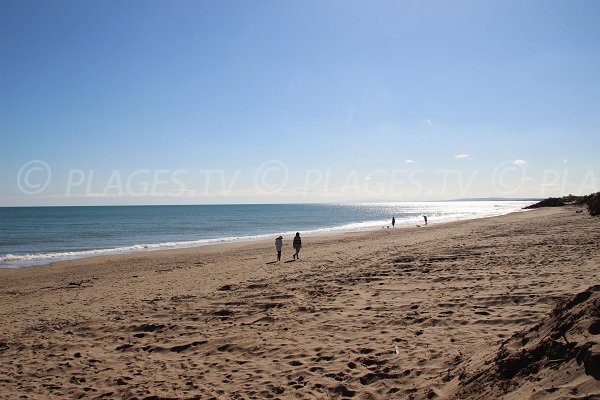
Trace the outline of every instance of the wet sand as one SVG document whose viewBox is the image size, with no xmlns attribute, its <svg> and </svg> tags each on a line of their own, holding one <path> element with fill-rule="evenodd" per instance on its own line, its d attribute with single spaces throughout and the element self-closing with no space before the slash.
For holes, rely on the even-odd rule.
<svg viewBox="0 0 600 400">
<path fill-rule="evenodd" d="M 300 261 L 292 262 L 291 236 L 284 238 L 283 261 L 278 265 L 272 241 L 217 245 L 198 248 L 91 258 L 17 270 L 0 270 L 0 398 L 52 399 L 57 398 L 178 399 L 349 398 L 366 399 L 479 398 L 476 390 L 466 390 L 468 377 L 477 367 L 477 360 L 493 357 L 512 336 L 548 318 L 555 306 L 600 281 L 600 221 L 575 207 L 536 210 L 498 217 L 403 229 L 388 229 L 324 237 L 304 237 Z M 490 393 L 496 398 L 599 398 L 600 384 L 584 362 L 552 370 L 564 379 L 541 379 L 531 382 L 517 374 Z M 585 337 L 597 341 L 592 325 Z"/>
</svg>

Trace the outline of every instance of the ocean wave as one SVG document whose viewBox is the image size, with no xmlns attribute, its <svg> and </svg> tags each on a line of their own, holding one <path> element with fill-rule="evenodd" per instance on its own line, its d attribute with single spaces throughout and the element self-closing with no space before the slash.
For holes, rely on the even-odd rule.
<svg viewBox="0 0 600 400">
<path fill-rule="evenodd" d="M 145 251 L 174 249 L 194 247 L 212 244 L 259 240 L 266 239 L 279 235 L 286 236 L 291 236 L 295 235 L 296 231 L 287 231 L 264 234 L 242 236 L 214 238 L 185 241 L 136 244 L 135 245 L 111 248 L 85 250 L 27 254 L 6 254 L 0 258 L 0 266 L 5 267 L 21 267 L 27 265 L 33 265 L 65 260 L 83 258 L 106 255 L 122 254 Z M 390 221 L 366 221 L 347 224 L 339 226 L 314 229 L 302 231 L 302 234 L 306 236 L 348 231 L 364 230 L 380 226 Z"/>
<path fill-rule="evenodd" d="M 238 240 L 242 238 L 216 238 L 212 239 L 206 239 L 190 241 L 153 243 L 143 244 L 137 244 L 129 246 L 110 248 L 73 251 L 28 254 L 18 255 L 8 254 L 0 258 L 0 264 L 9 262 L 28 261 L 49 261 L 98 256 L 100 255 L 121 254 L 140 251 L 151 250 L 157 250 L 175 248 L 193 247 L 208 244 Z"/>
<path fill-rule="evenodd" d="M 98 256 L 150 251 L 195 247 L 213 244 L 259 240 L 268 239 L 279 235 L 292 237 L 296 231 L 285 231 L 254 235 L 212 238 L 184 241 L 137 244 L 121 247 L 55 252 L 24 254 L 7 254 L 0 257 L 0 268 L 17 268 L 45 264 L 52 262 Z M 387 220 L 374 220 L 357 222 L 331 227 L 326 227 L 301 231 L 303 236 L 314 236 L 328 234 L 367 230 L 377 228 L 385 228 L 389 226 L 391 221 Z M 494 208 L 485 212 L 472 213 L 464 212 L 458 212 L 447 214 L 429 213 L 429 222 L 437 223 L 485 217 L 504 214 L 516 210 L 512 209 L 499 210 Z M 414 215 L 396 219 L 396 227 L 411 226 L 423 223 L 422 215 Z"/>
</svg>

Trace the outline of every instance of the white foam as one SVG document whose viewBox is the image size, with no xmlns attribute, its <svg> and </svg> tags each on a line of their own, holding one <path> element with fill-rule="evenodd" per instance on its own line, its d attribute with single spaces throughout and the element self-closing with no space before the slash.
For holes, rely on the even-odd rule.
<svg viewBox="0 0 600 400">
<path fill-rule="evenodd" d="M 19 255 L 7 254 L 0 258 L 0 268 L 16 268 L 46 264 L 52 262 L 106 255 L 195 247 L 213 244 L 258 240 L 271 238 L 281 235 L 285 237 L 293 237 L 296 231 L 287 231 L 265 234 L 242 236 L 237 236 L 184 241 L 138 244 L 128 246 L 112 248 L 46 253 L 40 253 Z M 511 212 L 519 211 L 523 204 L 518 207 L 506 205 L 506 207 L 492 207 L 480 209 L 475 212 L 472 208 L 464 207 L 464 203 L 460 205 L 456 203 L 431 203 L 430 207 L 425 203 L 415 203 L 413 208 L 411 203 L 401 203 L 407 208 L 402 212 L 410 212 L 429 215 L 429 223 L 437 223 L 502 215 Z M 366 221 L 302 231 L 302 236 L 312 236 L 340 232 L 361 231 L 390 226 L 390 219 Z M 412 217 L 396 219 L 396 227 L 411 226 L 423 223 L 422 214 Z M 440 205 L 455 206 L 453 212 L 447 213 L 441 210 Z M 369 205 L 378 206 L 382 203 L 370 203 Z M 477 205 L 483 205 L 484 202 L 477 202 Z"/>
</svg>

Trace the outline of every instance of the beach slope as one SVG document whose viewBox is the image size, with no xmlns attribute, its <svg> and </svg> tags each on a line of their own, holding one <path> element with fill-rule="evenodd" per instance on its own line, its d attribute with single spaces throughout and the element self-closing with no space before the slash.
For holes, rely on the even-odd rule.
<svg viewBox="0 0 600 400">
<path fill-rule="evenodd" d="M 546 342 L 531 329 L 548 330 L 554 340 L 569 346 L 556 332 L 566 332 L 566 340 L 579 346 L 598 342 L 598 311 L 586 301 L 569 306 L 577 294 L 588 290 L 590 302 L 598 296 L 590 287 L 600 282 L 600 222 L 574 206 L 517 213 L 499 217 L 404 229 L 389 229 L 325 237 L 304 238 L 300 261 L 292 262 L 291 238 L 285 238 L 282 264 L 273 263 L 276 255 L 271 241 L 93 258 L 66 262 L 50 266 L 0 271 L 0 398 L 52 399 L 63 398 L 183 399 L 342 398 L 372 399 L 479 398 L 483 386 L 499 398 L 599 398 L 600 386 L 594 363 L 598 344 L 588 346 L 588 366 L 575 355 L 567 362 L 552 362 L 551 356 L 516 362 L 516 373 L 510 361 Z M 562 320 L 574 321 L 566 330 L 559 326 Z M 537 362 L 537 372 L 520 365 Z M 496 359 L 505 370 L 490 369 Z"/>
</svg>

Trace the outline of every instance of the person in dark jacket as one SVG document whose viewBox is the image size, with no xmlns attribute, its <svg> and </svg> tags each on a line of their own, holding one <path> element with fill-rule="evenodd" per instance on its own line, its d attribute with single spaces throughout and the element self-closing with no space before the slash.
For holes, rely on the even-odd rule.
<svg viewBox="0 0 600 400">
<path fill-rule="evenodd" d="M 281 259 L 281 253 L 283 244 L 282 239 L 283 239 L 282 236 L 280 236 L 276 238 L 275 242 L 275 246 L 277 254 L 277 261 L 279 262 Z"/>
<path fill-rule="evenodd" d="M 297 232 L 293 240 L 293 248 L 295 249 L 295 253 L 293 256 L 294 259 L 299 259 L 299 253 L 302 246 L 301 241 L 300 234 L 301 233 Z"/>
</svg>

